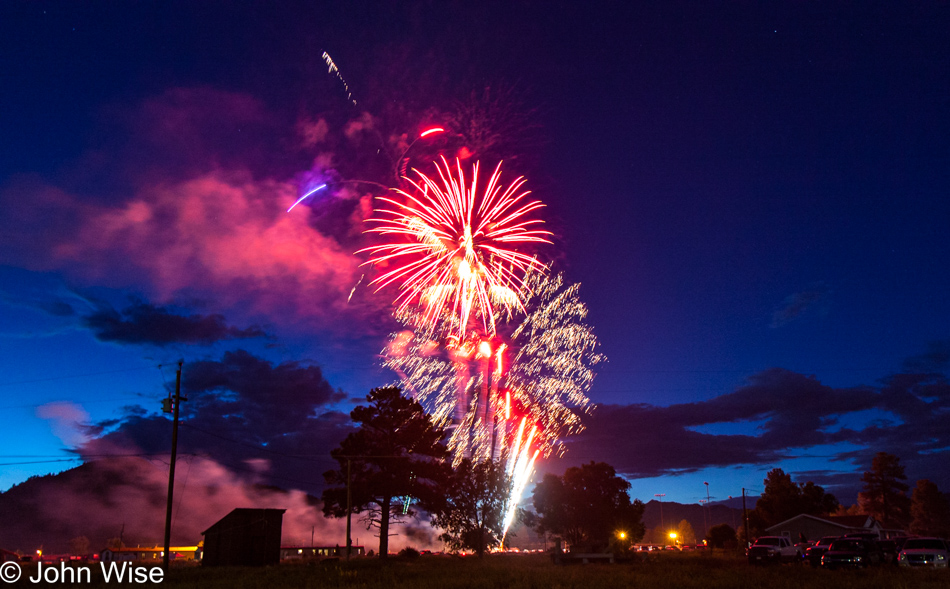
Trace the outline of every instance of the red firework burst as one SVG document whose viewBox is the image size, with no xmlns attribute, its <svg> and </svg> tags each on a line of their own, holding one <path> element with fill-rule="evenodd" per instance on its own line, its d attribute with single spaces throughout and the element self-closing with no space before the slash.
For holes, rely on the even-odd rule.
<svg viewBox="0 0 950 589">
<path fill-rule="evenodd" d="M 486 334 L 495 334 L 494 313 L 497 306 L 509 310 L 523 306 L 518 295 L 526 270 L 545 267 L 533 257 L 515 248 L 531 243 L 549 243 L 550 232 L 536 227 L 543 222 L 529 214 L 544 206 L 540 201 L 525 201 L 529 191 L 521 191 L 525 181 L 521 176 L 504 189 L 501 183 L 501 163 L 496 167 L 483 191 L 479 186 L 479 162 L 474 163 L 469 184 L 458 159 L 454 171 L 443 156 L 440 164 L 434 161 L 439 178 L 434 179 L 414 168 L 415 179 L 405 178 L 413 190 L 392 189 L 405 198 L 404 203 L 389 197 L 380 197 L 392 208 L 377 208 L 368 222 L 374 225 L 368 232 L 391 238 L 392 242 L 361 249 L 371 254 L 367 263 L 387 269 L 370 283 L 380 289 L 394 283 L 400 292 L 395 302 L 400 309 L 418 303 L 425 307 L 425 320 L 430 321 L 449 308 L 458 320 L 459 335 L 464 337 L 470 318 L 480 318 Z"/>
</svg>

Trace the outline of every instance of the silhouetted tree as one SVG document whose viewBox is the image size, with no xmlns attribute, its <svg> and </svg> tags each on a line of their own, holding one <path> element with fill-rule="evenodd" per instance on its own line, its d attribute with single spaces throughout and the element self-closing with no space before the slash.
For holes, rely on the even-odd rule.
<svg viewBox="0 0 950 589">
<path fill-rule="evenodd" d="M 375 388 L 365 397 L 369 405 L 355 407 L 350 416 L 360 428 L 349 434 L 331 454 L 341 468 L 323 474 L 328 487 L 323 492 L 323 510 L 326 516 L 345 517 L 347 501 L 347 466 L 349 462 L 353 511 L 358 513 L 367 512 L 368 527 L 378 527 L 380 536 L 379 558 L 387 557 L 390 521 L 404 515 L 413 517 L 414 511 L 404 509 L 403 501 L 411 498 L 424 508 L 430 505 L 437 505 L 440 494 L 438 487 L 446 479 L 448 468 L 444 463 L 447 452 L 441 441 L 444 431 L 434 425 L 419 403 L 403 396 L 397 387 Z"/>
<path fill-rule="evenodd" d="M 669 526 L 657 526 L 646 530 L 641 540 L 646 543 L 667 545 L 670 541 L 669 534 Z"/>
<path fill-rule="evenodd" d="M 838 516 L 863 515 L 867 515 L 863 510 L 859 503 L 854 503 L 856 504 L 846 507 L 843 505 L 839 505 L 837 509 L 832 514 Z"/>
<path fill-rule="evenodd" d="M 710 528 L 706 538 L 710 546 L 714 548 L 735 548 L 737 545 L 737 535 L 735 530 L 727 524 L 718 524 Z"/>
<path fill-rule="evenodd" d="M 503 527 L 511 486 L 502 464 L 489 460 L 474 463 L 465 458 L 451 473 L 443 488 L 445 493 L 444 500 L 432 513 L 432 523 L 445 531 L 439 538 L 454 550 L 468 548 L 476 551 L 479 557 L 483 556 L 486 549 L 498 546 L 502 539 Z"/>
<path fill-rule="evenodd" d="M 926 479 L 918 480 L 912 495 L 910 513 L 912 520 L 909 527 L 909 532 L 913 534 L 945 538 L 950 537 L 950 503 L 940 491 L 936 484 Z"/>
<path fill-rule="evenodd" d="M 871 470 L 865 472 L 861 479 L 864 484 L 864 489 L 859 495 L 859 502 L 866 513 L 873 516 L 886 526 L 901 525 L 909 521 L 910 499 L 906 496 L 909 486 L 902 482 L 907 478 L 898 457 L 884 452 L 879 452 L 873 457 Z"/>
<path fill-rule="evenodd" d="M 677 533 L 676 542 L 679 544 L 696 544 L 696 535 L 692 526 L 687 519 L 681 520 L 676 529 L 676 535 Z"/>
<path fill-rule="evenodd" d="M 801 513 L 818 516 L 823 515 L 829 515 L 836 512 L 839 506 L 839 502 L 833 494 L 825 492 L 824 488 L 808 480 L 804 485 L 799 485 L 801 492 Z"/>
<path fill-rule="evenodd" d="M 69 540 L 68 545 L 69 554 L 79 556 L 85 556 L 90 554 L 90 540 L 85 536 L 78 536 Z"/>
<path fill-rule="evenodd" d="M 790 475 L 785 473 L 782 469 L 777 468 L 769 471 L 764 481 L 764 490 L 757 501 L 755 510 L 758 514 L 766 527 L 798 515 L 800 491 L 799 487 L 792 480 Z"/>
<path fill-rule="evenodd" d="M 583 546 L 591 550 L 602 550 L 606 548 L 615 534 L 624 531 L 634 543 L 644 535 L 642 520 L 644 505 L 638 499 L 631 503 L 628 491 L 630 484 L 618 475 L 613 467 L 604 463 L 592 463 L 568 469 L 562 477 L 548 473 L 535 488 L 533 495 L 533 505 L 540 518 L 538 533 L 549 533 L 562 539 L 571 545 L 572 549 Z"/>
<path fill-rule="evenodd" d="M 838 500 L 832 495 L 825 492 L 823 488 L 811 482 L 795 484 L 790 475 L 777 468 L 770 470 L 764 481 L 764 491 L 757 502 L 755 510 L 762 528 L 766 528 L 801 514 L 816 515 L 826 515 L 835 511 L 838 506 Z"/>
</svg>

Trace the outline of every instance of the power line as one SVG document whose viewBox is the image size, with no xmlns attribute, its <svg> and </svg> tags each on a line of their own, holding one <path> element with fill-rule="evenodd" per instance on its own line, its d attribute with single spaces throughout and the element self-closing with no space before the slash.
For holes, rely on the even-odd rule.
<svg viewBox="0 0 950 589">
<path fill-rule="evenodd" d="M 150 397 L 143 395 L 136 394 L 136 395 L 89 401 L 83 400 L 81 401 L 83 406 L 93 404 L 112 402 L 116 401 L 140 399 L 146 401 L 153 401 L 158 400 L 154 397 Z M 32 408 L 36 408 L 53 403 L 72 402 L 68 400 L 61 400 L 57 401 L 49 401 L 41 403 L 6 406 L 0 406 L 0 409 L 11 409 Z"/>
<path fill-rule="evenodd" d="M 87 454 L 70 458 L 60 458 L 44 460 L 24 461 L 0 463 L 0 466 L 14 466 L 19 465 L 42 464 L 81 461 L 89 461 L 89 459 L 104 458 L 133 457 L 140 457 L 163 456 L 159 453 L 130 453 L 128 454 Z M 0 458 L 8 458 L 19 457 L 16 455 L 11 455 L 7 456 L 0 456 Z M 190 454 L 182 454 L 185 455 L 192 455 Z"/>
<path fill-rule="evenodd" d="M 57 463 L 79 461 L 84 459 L 80 457 L 76 457 L 74 458 L 67 458 L 55 460 L 27 461 L 18 462 L 0 463 L 0 466 L 14 466 L 23 465 L 42 464 Z"/>
<path fill-rule="evenodd" d="M 42 382 L 50 382 L 54 381 L 88 377 L 137 371 L 143 371 L 152 369 L 154 367 L 141 367 L 139 368 L 132 368 L 99 372 L 46 378 L 0 383 L 0 387 L 12 386 L 24 384 L 30 384 Z"/>
</svg>

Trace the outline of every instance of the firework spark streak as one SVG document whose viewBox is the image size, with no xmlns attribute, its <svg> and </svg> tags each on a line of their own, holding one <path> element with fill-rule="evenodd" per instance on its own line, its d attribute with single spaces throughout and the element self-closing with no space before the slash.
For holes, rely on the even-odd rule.
<svg viewBox="0 0 950 589">
<path fill-rule="evenodd" d="M 295 207 L 303 201 L 317 192 L 327 187 L 326 183 L 319 186 L 309 191 L 305 194 L 296 201 L 287 210 L 288 213 L 292 211 Z"/>
<path fill-rule="evenodd" d="M 419 138 L 424 138 L 431 135 L 444 132 L 444 128 L 440 127 L 432 127 L 420 133 Z"/>
<path fill-rule="evenodd" d="M 330 56 L 327 52 L 323 52 L 322 57 L 327 65 L 328 67 L 328 73 L 335 74 L 342 84 L 347 94 L 347 98 L 351 101 L 354 106 L 358 102 L 353 98 L 347 83 L 341 74 L 338 68 Z"/>
<path fill-rule="evenodd" d="M 351 290 L 347 299 L 348 304 L 351 300 L 354 294 L 365 276 L 365 274 L 363 274 Z"/>
<path fill-rule="evenodd" d="M 532 243 L 552 243 L 546 238 L 552 233 L 535 227 L 543 221 L 529 217 L 531 213 L 544 206 L 540 201 L 525 202 L 528 191 L 519 192 L 526 181 L 521 176 L 505 189 L 501 184 L 501 163 L 496 167 L 485 188 L 480 191 L 478 162 L 473 167 L 469 183 L 458 159 L 454 170 L 443 157 L 436 180 L 413 168 L 415 179 L 405 178 L 413 192 L 392 189 L 406 200 L 379 197 L 392 208 L 377 209 L 369 222 L 376 226 L 366 231 L 390 238 L 392 242 L 362 249 L 371 255 L 367 263 L 379 267 L 396 266 L 370 282 L 379 290 L 394 283 L 401 292 L 396 299 L 397 313 L 419 303 L 425 308 L 424 322 L 433 322 L 449 308 L 458 319 L 458 337 L 466 337 L 470 320 L 480 318 L 484 332 L 492 336 L 496 329 L 496 307 L 509 312 L 523 306 L 519 296 L 525 273 L 530 270 L 543 270 L 544 266 L 534 258 L 513 248 Z"/>
</svg>

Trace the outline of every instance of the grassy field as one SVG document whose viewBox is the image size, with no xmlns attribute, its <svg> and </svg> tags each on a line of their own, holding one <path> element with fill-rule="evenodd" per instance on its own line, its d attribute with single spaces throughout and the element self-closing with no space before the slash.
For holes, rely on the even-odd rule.
<svg viewBox="0 0 950 589">
<path fill-rule="evenodd" d="M 476 558 L 426 556 L 411 560 L 392 559 L 384 563 L 374 559 L 355 560 L 349 563 L 332 561 L 287 564 L 264 568 L 213 568 L 191 567 L 174 568 L 162 586 L 243 589 L 248 588 L 353 588 L 366 589 L 387 588 L 440 589 L 463 588 L 508 589 L 592 589 L 625 587 L 651 589 L 736 589 L 741 588 L 796 589 L 877 589 L 888 588 L 927 589 L 950 589 L 950 570 L 902 570 L 889 566 L 853 571 L 846 570 L 830 571 L 814 569 L 807 565 L 749 566 L 744 559 L 729 555 L 663 554 L 640 559 L 632 563 L 556 566 L 544 555 L 506 555 L 491 555 L 480 561 Z M 96 582 L 92 586 L 110 586 Z"/>
</svg>

